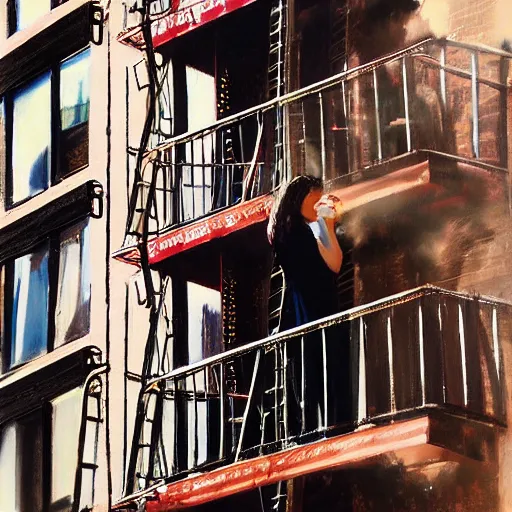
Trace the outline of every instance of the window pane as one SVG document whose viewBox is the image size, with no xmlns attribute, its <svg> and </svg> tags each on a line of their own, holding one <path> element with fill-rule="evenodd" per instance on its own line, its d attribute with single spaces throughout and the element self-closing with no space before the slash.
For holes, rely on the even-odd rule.
<svg viewBox="0 0 512 512">
<path fill-rule="evenodd" d="M 50 122 L 51 116 L 50 72 L 48 72 L 15 92 L 13 100 L 12 178 L 13 202 L 17 202 L 32 196 L 46 189 L 49 183 L 50 156 L 51 126 Z"/>
<path fill-rule="evenodd" d="M 90 316 L 90 296 L 91 292 L 89 254 L 89 236 L 88 219 L 62 232 L 60 239 L 60 248 L 58 294 L 55 315 L 55 335 L 54 346 L 57 347 L 83 336 L 89 332 Z"/>
<path fill-rule="evenodd" d="M 44 15 L 50 11 L 51 5 L 50 0 L 16 0 L 16 31 L 22 30 L 29 26 L 40 17 Z"/>
<path fill-rule="evenodd" d="M 42 415 L 40 410 L 23 417 L 16 423 L 18 447 L 17 445 L 17 466 L 16 471 L 20 492 L 18 496 L 20 504 L 19 506 L 20 512 L 41 512 L 42 508 L 42 477 L 43 473 L 42 462 Z"/>
<path fill-rule="evenodd" d="M 189 363 L 193 363 L 211 355 L 222 352 L 221 292 L 193 283 L 188 282 L 188 333 Z"/>
<path fill-rule="evenodd" d="M 58 176 L 63 177 L 70 173 L 83 167 L 88 164 L 89 139 L 88 130 L 90 91 L 89 84 L 90 50 L 88 49 L 62 63 L 60 74 L 60 106 L 61 126 L 60 149 L 60 164 Z"/>
<path fill-rule="evenodd" d="M 42 433 L 41 412 L 37 411 L 5 426 L 0 432 L 0 511 L 19 512 L 40 512 L 42 508 Z"/>
<path fill-rule="evenodd" d="M 48 269 L 48 244 L 46 243 L 36 251 L 16 259 L 14 263 L 12 310 L 11 325 L 11 366 L 25 362 L 47 352 L 48 312 L 48 296 L 49 292 Z"/>
<path fill-rule="evenodd" d="M 16 499 L 18 490 L 16 475 L 16 460 L 17 442 L 16 429 L 14 424 L 9 424 L 1 431 L 0 438 L 0 487 L 2 491 L 0 494 L 0 510 L 19 512 Z"/>
<path fill-rule="evenodd" d="M 52 512 L 71 511 L 77 462 L 78 439 L 81 417 L 81 389 L 76 389 L 63 395 L 52 402 L 52 474 L 51 507 Z"/>
</svg>

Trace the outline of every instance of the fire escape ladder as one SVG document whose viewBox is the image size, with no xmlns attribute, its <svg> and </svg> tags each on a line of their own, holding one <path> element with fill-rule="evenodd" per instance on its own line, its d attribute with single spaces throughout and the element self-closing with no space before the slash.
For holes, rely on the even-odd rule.
<svg viewBox="0 0 512 512">
<path fill-rule="evenodd" d="M 77 462 L 75 477 L 73 501 L 71 512 L 82 512 L 93 510 L 94 502 L 94 488 L 96 473 L 99 467 L 97 463 L 99 432 L 99 427 L 103 420 L 103 412 L 102 395 L 103 385 L 102 376 L 109 368 L 105 365 L 93 371 L 88 377 L 83 387 L 82 408 L 82 418 L 79 432 Z M 83 478 L 87 472 L 89 477 Z"/>
<path fill-rule="evenodd" d="M 284 63 L 286 32 L 286 0 L 273 0 L 270 13 L 269 56 L 268 79 L 268 98 L 272 99 L 280 97 L 285 93 L 284 68 Z M 281 182 L 282 174 L 285 172 L 284 167 L 284 152 L 283 147 L 284 139 L 283 106 L 277 105 L 275 110 L 274 129 L 274 140 L 273 161 L 274 167 L 272 175 L 272 188 L 274 188 Z"/>
<path fill-rule="evenodd" d="M 272 386 L 264 391 L 261 415 L 261 434 L 262 446 L 266 441 L 268 429 L 273 425 L 273 432 L 271 436 L 275 442 L 286 444 L 287 440 L 286 399 L 285 375 L 286 371 L 286 348 L 277 344 L 265 355 L 265 359 L 270 363 L 270 357 L 274 357 L 274 376 L 269 378 Z M 268 86 L 268 93 L 269 99 L 281 97 L 286 91 L 285 84 L 286 17 L 287 11 L 286 0 L 273 0 L 271 8 L 270 23 Z M 272 189 L 276 188 L 288 174 L 285 163 L 284 139 L 285 135 L 284 116 L 284 107 L 277 104 L 275 110 L 273 156 Z M 279 330 L 280 317 L 283 300 L 284 284 L 284 276 L 281 268 L 276 264 L 272 270 L 269 321 L 269 328 L 270 332 Z M 286 482 L 279 482 L 273 486 L 273 495 L 270 501 L 270 510 L 278 512 L 286 509 Z M 264 494 L 260 489 L 261 495 L 262 508 L 267 508 L 264 498 Z M 270 404 L 270 409 L 265 405 Z"/>
<path fill-rule="evenodd" d="M 346 0 L 331 0 L 331 41 L 329 55 L 331 74 L 336 74 L 344 70 L 346 59 L 346 37 L 347 9 Z"/>
</svg>

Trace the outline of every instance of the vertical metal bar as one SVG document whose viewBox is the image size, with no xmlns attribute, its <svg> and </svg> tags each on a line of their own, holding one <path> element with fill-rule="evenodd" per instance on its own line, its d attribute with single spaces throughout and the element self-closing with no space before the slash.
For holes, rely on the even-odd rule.
<svg viewBox="0 0 512 512">
<path fill-rule="evenodd" d="M 479 132 L 479 95 L 478 72 L 478 57 L 476 52 L 471 52 L 471 80 L 472 102 L 472 111 L 473 123 L 472 132 L 473 152 L 475 157 L 480 159 Z"/>
<path fill-rule="evenodd" d="M 210 193 L 212 205 L 211 209 L 213 210 L 217 207 L 214 203 L 215 196 L 216 176 L 217 172 L 216 171 L 215 148 L 216 138 L 217 132 L 215 131 L 210 134 L 211 140 L 211 165 L 210 169 L 211 181 L 211 189 Z"/>
<path fill-rule="evenodd" d="M 202 173 L 202 197 L 203 211 L 206 212 L 206 181 L 205 179 L 206 169 L 204 141 L 204 135 L 202 135 L 201 138 L 201 149 L 202 167 L 201 165 Z"/>
<path fill-rule="evenodd" d="M 322 350 L 323 372 L 323 389 L 324 393 L 323 408 L 324 409 L 323 428 L 326 429 L 328 425 L 328 390 L 327 381 L 328 377 L 327 372 L 327 360 L 326 341 L 325 328 L 322 328 Z"/>
<path fill-rule="evenodd" d="M 382 149 L 381 128 L 380 118 L 379 97 L 377 71 L 375 68 L 373 71 L 374 99 L 375 105 L 376 135 L 377 135 L 377 147 L 378 159 L 382 161 L 383 155 Z"/>
<path fill-rule="evenodd" d="M 500 381 L 501 374 L 500 367 L 501 366 L 500 359 L 499 339 L 498 332 L 497 307 L 493 307 L 492 314 L 492 325 L 493 347 L 494 355 L 496 370 L 498 381 Z"/>
<path fill-rule="evenodd" d="M 243 140 L 243 136 L 242 121 L 241 119 L 238 123 L 239 140 L 240 144 L 240 151 L 241 159 L 242 163 L 246 164 L 245 157 Z"/>
<path fill-rule="evenodd" d="M 446 71 L 445 67 L 446 65 L 446 44 L 442 43 L 441 49 L 440 60 L 441 67 L 440 68 L 440 80 L 441 96 L 443 108 L 446 108 L 447 104 L 447 94 Z"/>
<path fill-rule="evenodd" d="M 396 412 L 395 386 L 394 380 L 393 357 L 393 345 L 391 323 L 391 317 L 388 313 L 387 320 L 387 335 L 388 355 L 389 375 L 390 383 L 389 381 L 390 391 L 390 404 L 392 413 Z"/>
<path fill-rule="evenodd" d="M 442 314 L 441 307 L 441 303 L 439 303 L 438 308 L 438 313 L 439 329 L 441 338 L 442 340 L 443 331 Z M 443 379 L 443 403 L 445 403 L 447 399 L 446 392 L 446 380 L 444 376 Z M 444 373 L 444 367 L 443 369 L 443 375 Z"/>
<path fill-rule="evenodd" d="M 404 103 L 406 123 L 407 150 L 409 153 L 412 147 L 411 140 L 410 116 L 409 111 L 409 100 L 408 87 L 407 72 L 406 59 L 405 56 L 402 60 L 402 77 L 403 81 Z"/>
<path fill-rule="evenodd" d="M 326 179 L 326 152 L 325 131 L 324 120 L 323 99 L 322 92 L 319 92 L 318 95 L 319 106 L 320 126 L 320 132 L 321 154 L 322 176 L 324 183 Z"/>
<path fill-rule="evenodd" d="M 363 321 L 363 317 L 360 317 L 359 322 L 359 374 L 358 397 L 358 422 L 361 423 L 367 416 L 366 387 L 366 365 L 365 342 L 365 332 L 366 326 Z"/>
<path fill-rule="evenodd" d="M 196 216 L 195 193 L 195 181 L 194 177 L 195 173 L 194 150 L 194 140 L 189 142 L 190 148 L 190 182 L 192 197 L 192 219 L 195 219 L 197 215 Z M 203 213 L 205 212 L 200 212 Z"/>
<path fill-rule="evenodd" d="M 425 373 L 425 366 L 424 343 L 423 318 L 422 307 L 420 302 L 418 309 L 418 318 L 419 340 L 419 345 L 420 367 L 420 378 L 422 398 L 422 405 L 425 405 L 426 401 Z"/>
<path fill-rule="evenodd" d="M 274 438 L 276 441 L 279 440 L 279 370 L 279 345 L 275 345 L 274 350 Z"/>
<path fill-rule="evenodd" d="M 179 431 L 178 424 L 178 393 L 176 379 L 172 378 L 172 383 L 174 402 L 174 422 L 173 431 L 174 437 L 173 460 L 173 474 L 178 473 L 182 468 L 179 467 L 179 462 L 178 447 L 180 446 L 178 432 Z"/>
<path fill-rule="evenodd" d="M 282 365 L 283 365 L 282 377 L 283 395 L 283 415 L 284 435 L 286 441 L 288 438 L 288 411 L 287 388 L 287 343 L 286 340 L 283 344 L 283 361 Z"/>
<path fill-rule="evenodd" d="M 194 443 L 193 464 L 193 468 L 197 467 L 198 463 L 198 409 L 197 398 L 196 377 L 196 373 L 192 373 L 193 393 L 194 415 Z"/>
<path fill-rule="evenodd" d="M 219 459 L 223 459 L 225 455 L 224 439 L 225 437 L 225 391 L 224 387 L 225 379 L 225 369 L 224 364 L 222 361 L 220 364 L 220 428 L 220 436 L 219 455 Z"/>
<path fill-rule="evenodd" d="M 244 436 L 249 412 L 253 398 L 255 385 L 258 372 L 261 355 L 261 349 L 259 349 L 256 354 L 256 356 L 249 394 L 243 417 L 242 426 L 235 456 L 235 463 L 239 460 L 240 453 L 242 448 L 243 438 Z"/>
<path fill-rule="evenodd" d="M 466 355 L 465 336 L 464 325 L 464 321 L 463 316 L 462 307 L 459 303 L 458 310 L 459 333 L 459 337 L 461 352 L 462 375 L 463 381 L 464 403 L 466 407 L 468 404 L 468 385 L 467 378 Z"/>
<path fill-rule="evenodd" d="M 300 404 L 301 412 L 301 433 L 304 433 L 306 424 L 305 419 L 305 388 L 306 384 L 305 379 L 305 353 L 304 340 L 304 336 L 301 336 L 301 400 Z"/>
</svg>

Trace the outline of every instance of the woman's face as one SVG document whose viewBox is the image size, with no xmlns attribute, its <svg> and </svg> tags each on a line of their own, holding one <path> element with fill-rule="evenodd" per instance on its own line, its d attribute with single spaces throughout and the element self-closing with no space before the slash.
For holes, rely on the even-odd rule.
<svg viewBox="0 0 512 512">
<path fill-rule="evenodd" d="M 317 213 L 314 206 L 320 199 L 322 197 L 323 191 L 322 189 L 315 189 L 310 191 L 303 201 L 301 208 L 301 213 L 304 218 L 307 222 L 313 222 L 317 220 Z"/>
</svg>

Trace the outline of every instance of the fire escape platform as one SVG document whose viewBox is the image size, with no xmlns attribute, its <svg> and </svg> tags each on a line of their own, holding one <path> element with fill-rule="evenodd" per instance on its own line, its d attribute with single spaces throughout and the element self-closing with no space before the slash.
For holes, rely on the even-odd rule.
<svg viewBox="0 0 512 512">
<path fill-rule="evenodd" d="M 292 448 L 273 454 L 239 462 L 205 473 L 192 475 L 185 479 L 162 485 L 156 486 L 120 501 L 113 508 L 117 510 L 131 510 L 138 499 L 146 498 L 146 512 L 161 512 L 197 506 L 207 502 L 318 471 L 355 467 L 363 465 L 386 465 L 398 460 L 407 467 L 416 468 L 443 462 L 454 462 L 460 464 L 478 465 L 482 471 L 492 471 L 496 462 L 498 438 L 501 428 L 491 424 L 474 421 L 437 410 L 433 410 L 420 417 L 393 422 L 387 425 L 363 427 L 351 433 Z"/>
<path fill-rule="evenodd" d="M 360 171 L 337 178 L 330 183 L 329 192 L 341 198 L 345 213 L 350 213 L 371 205 L 378 208 L 368 210 L 365 215 L 379 215 L 378 203 L 386 200 L 386 211 L 393 213 L 407 213 L 409 206 L 420 207 L 436 210 L 478 202 L 503 200 L 505 173 L 502 169 L 474 161 L 468 161 L 449 155 L 427 151 L 415 151 L 365 168 Z M 240 203 L 187 224 L 161 233 L 149 239 L 147 245 L 150 265 L 153 265 L 215 239 L 221 238 L 267 220 L 273 205 L 273 195 L 266 195 Z M 140 258 L 138 247 L 133 245 L 124 247 L 113 253 L 113 258 L 139 266 Z"/>
</svg>

